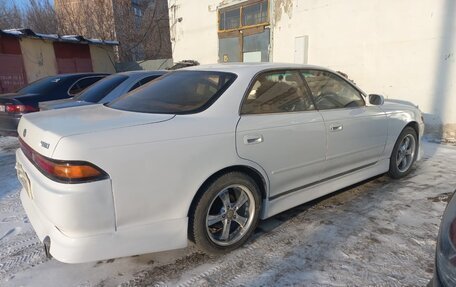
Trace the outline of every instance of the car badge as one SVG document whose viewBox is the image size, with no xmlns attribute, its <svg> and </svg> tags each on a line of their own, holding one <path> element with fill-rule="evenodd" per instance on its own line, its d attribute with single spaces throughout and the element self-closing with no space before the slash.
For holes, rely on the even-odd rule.
<svg viewBox="0 0 456 287">
<path fill-rule="evenodd" d="M 43 141 L 40 142 L 40 143 L 43 148 L 49 149 L 50 144 Z"/>
<path fill-rule="evenodd" d="M 26 137 L 27 131 L 25 128 L 23 131 L 23 137 Z"/>
</svg>

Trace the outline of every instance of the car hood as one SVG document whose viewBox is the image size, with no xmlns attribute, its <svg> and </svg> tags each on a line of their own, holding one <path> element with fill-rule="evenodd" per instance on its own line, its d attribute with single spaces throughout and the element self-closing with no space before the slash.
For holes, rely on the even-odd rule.
<svg viewBox="0 0 456 287">
<path fill-rule="evenodd" d="M 81 134 L 95 133 L 101 131 L 155 123 L 171 120 L 176 115 L 170 114 L 153 114 L 129 112 L 110 108 L 98 104 L 96 105 L 52 110 L 36 113 L 27 114 L 22 117 L 19 123 L 18 132 L 20 138 L 35 150 L 45 156 L 51 157 L 54 150 L 59 141 L 64 137 Z"/>
<path fill-rule="evenodd" d="M 408 107 L 412 107 L 417 108 L 417 105 L 416 105 L 411 102 L 402 100 L 390 99 L 385 99 L 384 101 L 384 105 L 391 106 L 395 106 L 404 107 L 404 106 Z"/>
</svg>

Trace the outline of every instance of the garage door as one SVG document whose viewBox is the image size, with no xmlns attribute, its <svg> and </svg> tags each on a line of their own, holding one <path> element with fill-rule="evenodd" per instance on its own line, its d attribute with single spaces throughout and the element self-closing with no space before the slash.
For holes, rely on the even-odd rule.
<svg viewBox="0 0 456 287">
<path fill-rule="evenodd" d="M 0 93 L 13 92 L 27 84 L 25 71 L 19 40 L 16 38 L 4 36 L 0 36 Z"/>
<path fill-rule="evenodd" d="M 87 72 L 91 72 L 93 71 L 89 45 L 85 44 L 78 44 L 68 43 L 54 42 L 54 49 L 57 63 L 57 67 L 58 73 L 66 73 Z"/>
</svg>

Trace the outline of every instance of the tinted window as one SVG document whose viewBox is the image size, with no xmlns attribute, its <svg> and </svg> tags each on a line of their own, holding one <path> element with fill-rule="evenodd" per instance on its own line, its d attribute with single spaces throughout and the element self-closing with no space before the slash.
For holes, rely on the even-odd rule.
<svg viewBox="0 0 456 287">
<path fill-rule="evenodd" d="M 42 94 L 49 93 L 56 89 L 60 87 L 68 81 L 69 80 L 65 78 L 52 76 L 53 77 L 46 77 L 33 82 L 21 89 L 16 92 L 23 94 L 28 93 L 33 93 Z"/>
<path fill-rule="evenodd" d="M 117 99 L 107 106 L 117 109 L 139 112 L 154 113 L 189 113 L 196 112 L 207 107 L 215 101 L 234 80 L 236 76 L 232 74 L 227 73 L 203 71 L 178 71 L 166 75 L 159 78 L 140 89 L 131 92 Z"/>
<path fill-rule="evenodd" d="M 225 30 L 237 28 L 240 26 L 240 8 L 234 8 L 236 9 L 221 11 L 219 13 L 219 30 Z"/>
<path fill-rule="evenodd" d="M 70 88 L 69 93 L 70 95 L 74 95 L 79 93 L 83 91 L 85 89 L 101 79 L 104 77 L 98 76 L 94 77 L 89 77 L 81 79 L 78 81 Z"/>
<path fill-rule="evenodd" d="M 296 71 L 281 71 L 279 72 L 271 72 L 265 73 L 259 76 L 253 85 L 246 98 L 241 109 L 241 114 L 251 114 L 272 113 L 291 112 L 311 110 L 314 109 L 310 96 L 307 91 L 298 72 Z"/>
<path fill-rule="evenodd" d="M 95 103 L 99 101 L 103 98 L 110 92 L 128 78 L 128 76 L 122 75 L 111 75 L 99 81 L 75 98 L 80 101 L 83 101 Z"/>
<path fill-rule="evenodd" d="M 317 108 L 322 110 L 327 109 L 347 108 L 354 107 L 364 106 L 365 103 L 360 92 L 340 77 L 329 72 L 323 71 L 309 70 L 302 73 L 312 93 Z"/>
<path fill-rule="evenodd" d="M 129 92 L 149 82 L 161 76 L 159 75 L 155 75 L 153 76 L 149 76 L 142 79 L 136 82 L 129 90 Z"/>
<path fill-rule="evenodd" d="M 255 25 L 268 22 L 268 1 L 264 1 L 243 7 L 242 16 L 242 26 L 248 26 Z"/>
</svg>

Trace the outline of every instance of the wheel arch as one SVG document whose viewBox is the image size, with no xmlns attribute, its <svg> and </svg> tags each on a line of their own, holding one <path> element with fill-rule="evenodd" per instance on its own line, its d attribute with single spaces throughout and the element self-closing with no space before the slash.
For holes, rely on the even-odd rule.
<svg viewBox="0 0 456 287">
<path fill-rule="evenodd" d="M 406 128 L 407 127 L 412 127 L 415 131 L 417 135 L 418 138 L 420 134 L 419 127 L 419 126 L 418 122 L 414 121 L 411 121 L 407 123 L 402 130 Z"/>
<path fill-rule="evenodd" d="M 227 173 L 232 172 L 240 172 L 246 174 L 254 180 L 258 186 L 260 190 L 261 196 L 263 200 L 267 198 L 267 184 L 266 180 L 262 174 L 256 169 L 250 166 L 244 165 L 234 165 L 222 169 L 214 173 L 206 179 L 196 192 L 192 200 L 186 215 L 190 217 L 190 214 L 193 210 L 198 200 L 202 195 L 206 187 L 214 180 L 220 176 Z"/>
</svg>

